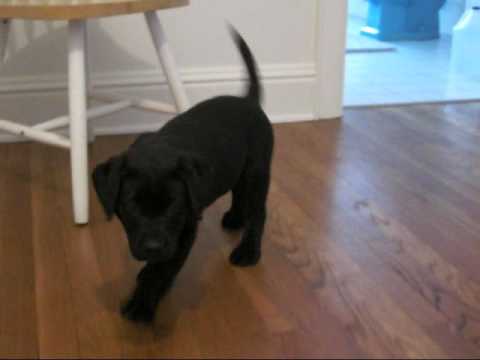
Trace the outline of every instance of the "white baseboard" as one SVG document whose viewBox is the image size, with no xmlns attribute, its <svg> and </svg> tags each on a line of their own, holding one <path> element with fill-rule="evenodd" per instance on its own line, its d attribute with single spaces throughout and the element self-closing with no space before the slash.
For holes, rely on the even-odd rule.
<svg viewBox="0 0 480 360">
<path fill-rule="evenodd" d="M 48 74 L 44 75 L 16 76 L 0 76 L 0 94 L 29 93 L 65 90 L 67 89 L 67 79 L 66 75 L 54 74 Z M 91 82 L 97 89 L 139 86 L 166 85 L 166 79 L 160 70 L 153 69 L 151 70 L 121 71 L 91 74 Z M 241 81 L 246 80 L 246 75 L 242 67 L 236 66 L 230 66 L 228 67 L 217 67 L 195 68 L 183 69 L 180 73 L 182 80 L 186 86 L 194 84 L 207 84 L 221 82 Z M 314 78 L 316 74 L 314 64 L 303 63 L 293 64 L 271 64 L 262 66 L 260 70 L 261 75 L 264 80 L 280 80 Z"/>
<path fill-rule="evenodd" d="M 66 113 L 66 100 L 67 80 L 65 76 L 51 75 L 47 76 L 0 77 L 0 118 L 4 118 L 28 125 L 32 125 Z M 315 80 L 314 64 L 277 64 L 262 66 L 260 70 L 266 95 L 265 110 L 273 123 L 313 120 L 313 87 Z M 246 78 L 242 67 L 219 67 L 215 68 L 186 69 L 180 73 L 193 104 L 217 95 L 229 94 L 238 95 L 242 94 Z M 98 91 L 106 90 L 143 97 L 171 101 L 171 97 L 164 77 L 159 70 L 92 74 L 92 82 Z M 162 126 L 171 116 L 149 113 L 136 110 L 126 110 L 95 121 L 93 129 L 97 135 L 132 134 L 156 130 Z M 23 140 L 18 137 L 0 132 L 0 142 L 13 142 Z"/>
</svg>

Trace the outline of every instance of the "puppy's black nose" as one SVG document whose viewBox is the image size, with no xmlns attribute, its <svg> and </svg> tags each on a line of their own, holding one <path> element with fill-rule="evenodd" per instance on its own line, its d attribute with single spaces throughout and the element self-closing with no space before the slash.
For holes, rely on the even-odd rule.
<svg viewBox="0 0 480 360">
<path fill-rule="evenodd" d="M 142 245 L 144 251 L 148 253 L 152 252 L 156 252 L 160 251 L 164 248 L 164 244 L 162 242 L 155 239 L 147 239 Z"/>
<path fill-rule="evenodd" d="M 166 240 L 159 236 L 160 237 L 155 237 L 147 238 L 143 240 L 138 248 L 137 255 L 142 255 L 135 258 L 140 259 L 153 262 L 162 261 L 166 261 L 170 259 L 174 254 L 176 247 L 171 245 L 173 244 L 167 240 Z"/>
</svg>

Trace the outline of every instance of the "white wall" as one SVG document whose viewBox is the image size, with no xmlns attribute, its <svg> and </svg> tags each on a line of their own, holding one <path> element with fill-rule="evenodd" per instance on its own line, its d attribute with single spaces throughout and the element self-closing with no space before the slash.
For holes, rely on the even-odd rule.
<svg viewBox="0 0 480 360">
<path fill-rule="evenodd" d="M 466 1 L 471 2 L 473 0 L 447 0 L 446 4 L 443 7 L 440 12 L 440 32 L 443 34 L 452 34 L 453 28 L 463 14 L 465 10 L 466 5 Z"/>
<path fill-rule="evenodd" d="M 266 88 L 267 99 L 266 108 L 273 120 L 296 120 L 314 118 L 314 105 L 313 88 L 315 84 L 315 75 L 317 0 L 294 1 L 290 0 L 191 0 L 191 7 L 164 11 L 161 16 L 187 85 L 187 91 L 194 102 L 222 93 L 240 94 L 242 90 L 243 68 L 225 26 L 225 20 L 233 23 L 247 39 L 258 59 Z M 0 116 L 25 123 L 31 124 L 66 112 L 66 36 L 65 23 L 28 22 L 16 21 L 13 27 L 7 62 L 0 71 Z M 89 22 L 89 42 L 92 61 L 93 82 L 103 88 L 113 89 L 120 92 L 165 99 L 169 97 L 163 77 L 157 67 L 157 62 L 142 15 L 132 15 Z M 134 131 L 159 126 L 159 116 L 136 111 L 128 111 L 98 121 L 97 131 L 104 133 Z"/>
<path fill-rule="evenodd" d="M 368 1 L 366 0 L 349 0 L 348 5 L 348 12 L 349 16 L 353 16 L 358 18 L 365 19 L 367 18 L 368 6 Z"/>
</svg>

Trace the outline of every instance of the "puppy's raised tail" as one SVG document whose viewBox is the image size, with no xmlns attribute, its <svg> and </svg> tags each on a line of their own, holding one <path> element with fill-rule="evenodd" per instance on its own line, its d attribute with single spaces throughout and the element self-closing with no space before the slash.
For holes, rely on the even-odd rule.
<svg viewBox="0 0 480 360">
<path fill-rule="evenodd" d="M 248 72 L 249 78 L 249 86 L 246 97 L 250 99 L 259 103 L 262 101 L 263 94 L 263 90 L 260 83 L 258 75 L 258 67 L 255 59 L 247 43 L 239 33 L 233 26 L 229 24 L 230 31 L 242 57 Z"/>
</svg>

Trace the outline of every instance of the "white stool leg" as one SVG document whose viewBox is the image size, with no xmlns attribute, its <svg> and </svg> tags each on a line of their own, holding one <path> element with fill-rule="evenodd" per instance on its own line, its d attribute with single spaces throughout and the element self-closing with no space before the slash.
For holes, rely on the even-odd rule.
<svg viewBox="0 0 480 360">
<path fill-rule="evenodd" d="M 87 136 L 86 95 L 86 79 L 85 72 L 86 68 L 85 59 L 85 34 L 86 26 L 84 20 L 72 20 L 69 23 L 69 97 L 70 121 L 71 157 L 72 190 L 74 213 L 74 219 L 76 224 L 84 224 L 88 223 L 89 201 L 88 151 Z"/>
<path fill-rule="evenodd" d="M 89 49 L 88 42 L 88 21 L 85 19 L 84 44 L 85 66 L 85 74 L 86 90 L 87 94 L 91 92 L 93 88 L 90 78 L 91 78 L 90 73 L 91 68 L 90 63 Z M 95 140 L 95 133 L 93 125 L 89 122 L 87 122 L 87 133 L 88 143 L 93 143 Z M 90 103 L 88 96 L 87 97 L 87 108 L 89 107 Z"/>
<path fill-rule="evenodd" d="M 10 20 L 6 19 L 0 19 L 0 64 L 4 63 L 6 52 L 6 50 L 8 42 L 8 38 L 10 27 Z"/>
<path fill-rule="evenodd" d="M 85 82 L 87 94 L 91 89 L 90 72 L 90 64 L 88 40 L 88 23 L 86 19 L 85 21 L 85 28 L 83 31 L 83 37 L 84 49 L 83 49 L 85 68 Z M 88 103 L 88 98 L 87 101 Z"/>
<path fill-rule="evenodd" d="M 190 103 L 185 90 L 177 69 L 175 60 L 168 44 L 163 28 L 155 11 L 150 11 L 145 13 L 146 22 L 149 28 L 156 51 L 166 77 L 175 100 L 176 106 L 179 112 L 188 110 L 190 106 Z"/>
</svg>

